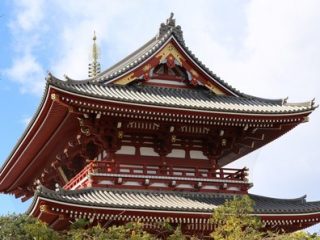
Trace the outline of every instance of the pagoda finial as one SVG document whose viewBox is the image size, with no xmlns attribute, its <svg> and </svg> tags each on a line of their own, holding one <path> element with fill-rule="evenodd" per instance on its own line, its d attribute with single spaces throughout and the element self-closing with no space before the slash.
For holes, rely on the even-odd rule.
<svg viewBox="0 0 320 240">
<path fill-rule="evenodd" d="M 91 78 L 95 77 L 100 73 L 101 67 L 100 69 L 100 64 L 98 60 L 99 58 L 99 52 L 98 47 L 96 43 L 96 39 L 97 39 L 95 31 L 94 32 L 93 38 L 92 55 L 92 62 L 89 64 L 88 75 Z"/>
</svg>

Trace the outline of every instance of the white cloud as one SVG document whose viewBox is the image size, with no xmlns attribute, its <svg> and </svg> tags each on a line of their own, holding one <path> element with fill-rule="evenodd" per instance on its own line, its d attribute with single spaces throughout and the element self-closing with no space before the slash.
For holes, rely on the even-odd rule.
<svg viewBox="0 0 320 240">
<path fill-rule="evenodd" d="M 42 0 L 16 0 L 14 2 L 16 6 L 17 15 L 15 20 L 13 23 L 14 27 L 17 27 L 23 31 L 31 31 L 37 28 L 41 23 L 43 19 L 44 15 L 43 7 L 44 1 Z"/>
<path fill-rule="evenodd" d="M 320 39 L 320 30 L 319 25 L 320 17 L 316 10 L 320 7 L 320 1 L 269 1 L 251 1 L 246 10 L 247 25 L 240 57 L 233 57 L 232 54 L 217 64 L 217 71 L 234 86 L 247 93 L 269 98 L 276 98 L 288 96 L 290 102 L 311 100 L 314 96 L 319 102 L 320 96 L 319 80 L 320 76 L 320 49 L 319 45 Z M 310 117 L 310 122 L 299 126 L 275 141 L 262 148 L 257 155 L 250 155 L 234 164 L 238 166 L 245 164 L 250 167 L 250 179 L 256 186 L 251 190 L 255 193 L 279 197 L 296 197 L 307 193 L 309 200 L 319 200 L 320 196 L 315 183 L 320 181 L 318 172 L 319 168 L 318 138 L 320 131 L 318 124 L 320 120 L 319 108 Z M 210 57 L 204 54 L 207 58 L 210 63 Z M 228 49 L 224 50 L 229 53 Z"/>
<path fill-rule="evenodd" d="M 4 73 L 8 79 L 19 84 L 21 92 L 39 95 L 43 92 L 44 80 L 44 70 L 37 58 L 36 54 L 34 53 L 41 44 L 43 44 L 40 40 L 40 35 L 44 30 L 45 24 L 43 23 L 44 11 L 44 4 L 43 0 L 24 0 L 20 1 L 14 1 L 15 6 L 14 13 L 15 18 L 10 21 L 9 25 L 13 38 L 12 46 L 14 51 L 11 61 L 11 66 L 4 70 Z"/>
<path fill-rule="evenodd" d="M 319 22 L 319 15 L 316 9 L 320 7 L 320 1 L 295 1 L 283 0 L 275 4 L 269 1 L 254 1 L 249 5 L 247 13 L 248 23 L 248 34 L 245 43 L 250 56 L 244 63 L 244 72 L 250 72 L 247 82 L 253 83 L 253 88 L 259 88 L 262 95 L 274 95 L 280 97 L 286 89 L 290 89 L 291 93 L 286 93 L 295 99 L 301 100 L 305 96 L 301 96 L 300 88 L 303 80 L 308 78 L 308 82 L 316 83 L 319 73 L 318 67 L 320 62 L 320 49 L 318 46 L 320 39 L 320 28 L 316 22 Z M 314 87 L 308 86 L 304 89 L 315 94 Z M 265 90 L 269 91 L 263 94 Z"/>
<path fill-rule="evenodd" d="M 231 31 L 238 31 L 239 33 L 235 38 L 239 41 L 229 46 L 225 38 L 216 34 L 219 28 L 215 22 L 214 15 L 205 15 L 206 21 L 198 22 L 199 27 L 187 35 L 189 39 L 188 44 L 196 52 L 200 59 L 219 75 L 228 82 L 244 92 L 270 98 L 279 98 L 289 96 L 295 100 L 301 101 L 310 95 L 310 98 L 317 95 L 316 88 L 311 84 L 304 87 L 310 94 L 301 94 L 300 87 L 302 79 L 306 79 L 310 82 L 316 83 L 319 75 L 320 49 L 318 45 L 320 38 L 319 15 L 316 10 L 320 5 L 319 1 L 258 1 L 250 1 L 238 18 L 231 19 L 236 27 L 243 17 L 245 22 L 238 27 L 243 30 L 229 29 Z"/>
<path fill-rule="evenodd" d="M 16 82 L 20 84 L 20 89 L 23 93 L 27 93 L 38 94 L 43 92 L 44 82 L 43 75 L 44 77 L 44 72 L 41 66 L 32 55 L 28 54 L 20 58 L 16 58 L 13 63 L 11 67 L 4 72 L 11 80 Z"/>
</svg>

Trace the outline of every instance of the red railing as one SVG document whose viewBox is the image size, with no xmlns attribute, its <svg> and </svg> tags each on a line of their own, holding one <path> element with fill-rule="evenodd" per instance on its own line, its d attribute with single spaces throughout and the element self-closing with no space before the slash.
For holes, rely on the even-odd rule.
<svg viewBox="0 0 320 240">
<path fill-rule="evenodd" d="M 63 187 L 66 189 L 71 189 L 81 183 L 81 181 L 91 173 L 113 173 L 140 176 L 138 175 L 145 176 L 147 175 L 152 176 L 164 176 L 196 178 L 217 179 L 225 179 L 230 180 L 245 181 L 246 179 L 248 169 L 246 168 L 241 169 L 227 168 L 212 169 L 198 168 L 181 168 L 169 166 L 163 167 L 156 166 L 138 165 L 130 165 L 116 164 L 111 161 L 92 161 L 87 165 Z"/>
<path fill-rule="evenodd" d="M 66 184 L 65 184 L 63 188 L 66 189 L 71 189 L 78 184 L 86 177 L 91 173 L 94 171 L 94 164 L 95 163 L 91 162 L 88 164 L 76 175 Z"/>
<path fill-rule="evenodd" d="M 216 178 L 238 180 L 244 180 L 247 175 L 247 169 L 245 168 L 241 169 L 225 168 L 214 169 L 194 168 L 178 168 L 169 166 L 162 168 L 155 166 L 120 166 L 116 167 L 116 171 L 111 171 L 109 172 L 122 173 L 138 175 L 140 174 L 143 175 L 149 175 L 166 176 L 189 177 L 197 177 Z"/>
</svg>

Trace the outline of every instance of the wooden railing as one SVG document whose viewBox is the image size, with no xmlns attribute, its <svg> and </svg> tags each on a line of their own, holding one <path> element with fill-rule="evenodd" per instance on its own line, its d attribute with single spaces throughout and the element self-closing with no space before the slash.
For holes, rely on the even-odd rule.
<svg viewBox="0 0 320 240">
<path fill-rule="evenodd" d="M 166 176 L 189 177 L 198 177 L 227 179 L 238 180 L 243 181 L 247 175 L 247 169 L 245 168 L 241 169 L 225 168 L 214 169 L 194 168 L 178 168 L 169 166 L 162 168 L 155 166 L 126 166 L 122 166 L 116 167 L 116 171 L 111 172 L 139 175 L 149 175 Z"/>
<path fill-rule="evenodd" d="M 111 173 L 128 175 L 137 176 L 163 176 L 180 177 L 213 179 L 242 181 L 246 183 L 246 177 L 248 174 L 248 169 L 246 168 L 239 169 L 229 168 L 207 169 L 203 168 L 181 168 L 169 166 L 162 167 L 154 165 L 155 166 L 141 165 L 130 165 L 116 164 L 110 161 L 91 161 L 76 175 L 63 187 L 66 189 L 71 189 L 83 182 L 86 177 L 92 173 Z"/>
<path fill-rule="evenodd" d="M 66 184 L 65 184 L 63 188 L 66 189 L 71 189 L 75 186 L 79 184 L 85 178 L 91 173 L 94 171 L 94 166 L 93 162 L 91 162 L 88 164 L 77 174 Z"/>
</svg>

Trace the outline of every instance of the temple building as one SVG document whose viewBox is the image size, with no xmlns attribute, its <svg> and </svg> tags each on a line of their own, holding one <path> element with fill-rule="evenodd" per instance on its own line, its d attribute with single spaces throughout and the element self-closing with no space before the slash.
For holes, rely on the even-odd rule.
<svg viewBox="0 0 320 240">
<path fill-rule="evenodd" d="M 185 44 L 182 31 L 172 16 L 161 25 L 157 35 L 137 50 L 105 71 L 100 72 L 96 42 L 93 46 L 93 61 L 89 67 L 89 80 L 58 79 L 50 73 L 46 79 L 45 92 L 39 107 L 29 125 L 0 170 L 0 192 L 14 195 L 23 201 L 34 197 L 27 214 L 38 218 L 57 230 L 65 229 L 75 220 L 81 218 L 89 219 L 93 225 L 99 223 L 105 227 L 136 221 L 146 223 L 147 230 L 154 231 L 162 221 L 168 221 L 174 225 L 181 225 L 183 233 L 208 235 L 213 229 L 210 219 L 215 208 L 236 196 L 249 195 L 255 202 L 255 215 L 260 217 L 268 229 L 283 229 L 290 232 L 305 228 L 320 222 L 320 202 L 308 202 L 305 197 L 293 199 L 279 199 L 256 195 L 247 192 L 252 186 L 248 179 L 248 168 L 230 169 L 226 165 L 275 140 L 298 125 L 308 121 L 308 116 L 317 107 L 313 101 L 301 103 L 290 103 L 285 99 L 265 99 L 245 94 L 232 87 L 208 69 L 191 51 Z"/>
</svg>

